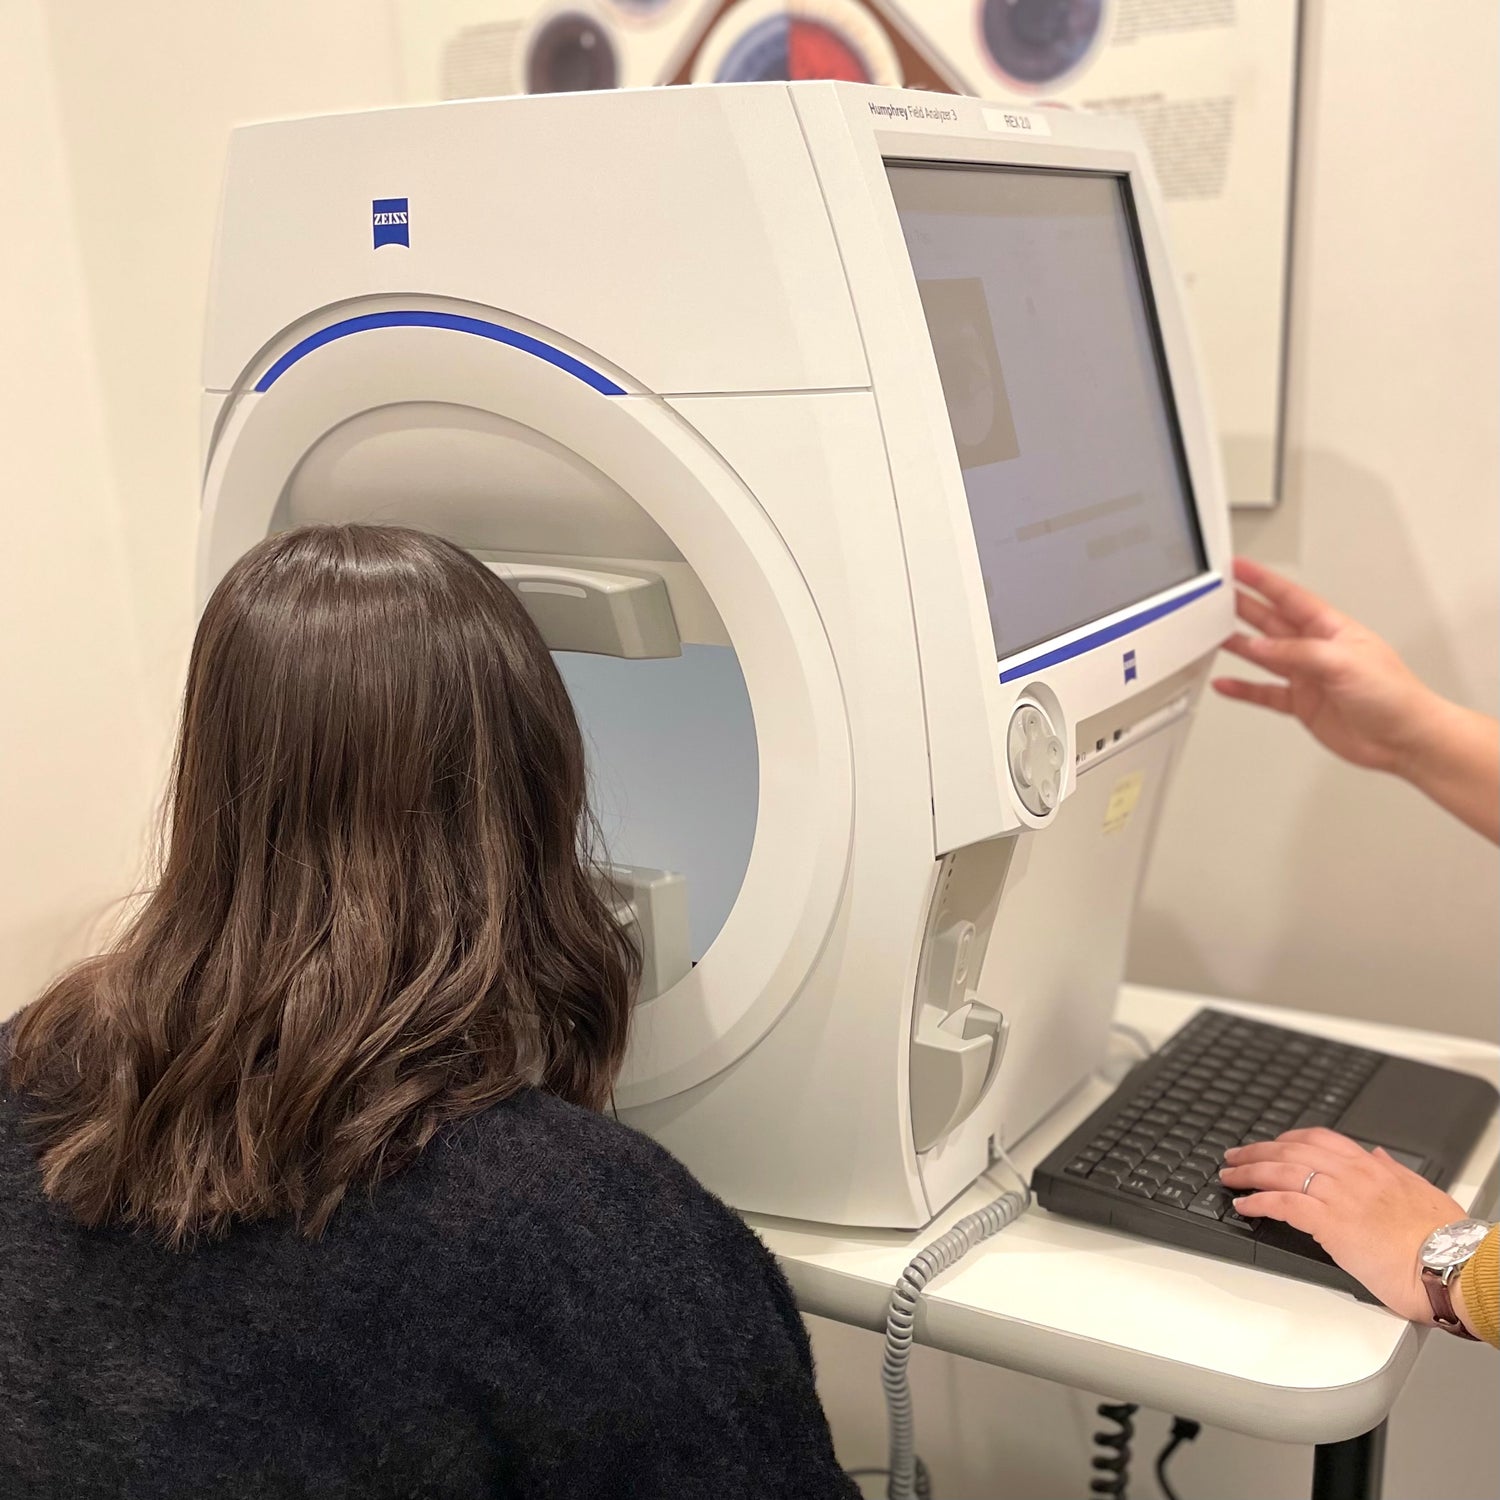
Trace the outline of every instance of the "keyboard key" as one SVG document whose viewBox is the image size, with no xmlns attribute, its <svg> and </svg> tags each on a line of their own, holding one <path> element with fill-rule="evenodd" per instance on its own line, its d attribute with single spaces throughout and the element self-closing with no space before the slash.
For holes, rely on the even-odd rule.
<svg viewBox="0 0 1500 1500">
<path fill-rule="evenodd" d="M 1080 1177 L 1088 1177 L 1092 1170 L 1094 1163 L 1084 1160 L 1081 1156 L 1065 1164 L 1064 1171 L 1069 1174 Z"/>
<path fill-rule="evenodd" d="M 1198 1143 L 1201 1134 L 1195 1129 L 1180 1123 L 1169 1128 L 1164 1135 L 1163 1140 L 1180 1140 L 1190 1149 Z"/>
<path fill-rule="evenodd" d="M 1104 1157 L 1099 1165 L 1100 1170 L 1111 1169 L 1119 1173 L 1122 1178 L 1131 1174 L 1140 1158 L 1124 1152 L 1114 1150 Z"/>
<path fill-rule="evenodd" d="M 1321 1127 L 1333 1126 L 1339 1116 L 1339 1112 L 1333 1112 L 1322 1109 L 1309 1109 L 1299 1116 L 1292 1128 L 1300 1130 Z"/>
<path fill-rule="evenodd" d="M 1161 1185 L 1153 1178 L 1138 1174 L 1126 1180 L 1121 1186 L 1122 1191 L 1133 1196 L 1148 1198 L 1153 1198 Z"/>
<path fill-rule="evenodd" d="M 1105 1163 L 1101 1163 L 1093 1169 L 1089 1177 L 1090 1183 L 1106 1188 L 1119 1188 L 1130 1174 L 1128 1170 L 1117 1169 Z"/>
<path fill-rule="evenodd" d="M 1179 1166 L 1187 1154 L 1186 1150 L 1181 1143 L 1169 1141 L 1164 1143 L 1148 1154 L 1144 1160 L 1148 1163 L 1159 1164 L 1167 1167 L 1169 1171 L 1174 1170 Z"/>
<path fill-rule="evenodd" d="M 1188 1208 L 1194 1195 L 1191 1189 L 1187 1186 L 1175 1184 L 1170 1181 L 1157 1191 L 1153 1201 L 1184 1209 Z"/>
<path fill-rule="evenodd" d="M 1219 1219 L 1229 1202 L 1229 1194 L 1225 1188 L 1216 1185 L 1203 1188 L 1188 1205 L 1189 1212 L 1208 1218 Z"/>
</svg>

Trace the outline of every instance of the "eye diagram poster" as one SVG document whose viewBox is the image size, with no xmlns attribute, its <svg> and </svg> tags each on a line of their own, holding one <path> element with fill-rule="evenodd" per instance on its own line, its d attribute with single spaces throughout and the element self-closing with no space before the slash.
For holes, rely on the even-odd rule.
<svg viewBox="0 0 1500 1500">
<path fill-rule="evenodd" d="M 1300 0 L 760 0 L 392 0 L 408 97 L 413 100 L 667 84 L 834 78 L 1129 115 L 1146 138 L 1167 207 L 1168 231 L 1183 280 L 1216 415 L 1230 497 L 1237 506 L 1270 506 L 1279 498 L 1287 291 Z"/>
</svg>

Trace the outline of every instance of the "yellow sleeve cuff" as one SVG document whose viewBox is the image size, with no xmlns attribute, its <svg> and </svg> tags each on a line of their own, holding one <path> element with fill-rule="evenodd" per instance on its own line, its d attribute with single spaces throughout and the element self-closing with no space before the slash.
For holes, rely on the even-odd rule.
<svg viewBox="0 0 1500 1500">
<path fill-rule="evenodd" d="M 1478 1337 L 1493 1346 L 1500 1347 L 1500 1226 L 1492 1226 L 1479 1249 L 1466 1264 L 1460 1276 L 1460 1285 L 1469 1327 Z"/>
</svg>

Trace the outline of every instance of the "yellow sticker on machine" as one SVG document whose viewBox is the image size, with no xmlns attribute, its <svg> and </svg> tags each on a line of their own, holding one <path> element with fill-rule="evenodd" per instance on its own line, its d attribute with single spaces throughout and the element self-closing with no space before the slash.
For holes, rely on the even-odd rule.
<svg viewBox="0 0 1500 1500">
<path fill-rule="evenodd" d="M 1126 825 L 1140 800 L 1145 778 L 1143 772 L 1135 771 L 1121 777 L 1112 789 L 1105 812 L 1103 830 L 1105 834 L 1119 833 Z"/>
</svg>

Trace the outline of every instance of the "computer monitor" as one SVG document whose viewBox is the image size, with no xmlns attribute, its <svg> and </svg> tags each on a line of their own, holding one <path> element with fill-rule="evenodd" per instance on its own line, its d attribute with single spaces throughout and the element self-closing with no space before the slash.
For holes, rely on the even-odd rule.
<svg viewBox="0 0 1500 1500">
<path fill-rule="evenodd" d="M 1006 658 L 1190 579 L 1205 569 L 1206 559 L 1126 176 L 1109 173 L 890 161 L 887 170 L 937 362 L 973 527 L 997 658 Z"/>
</svg>

